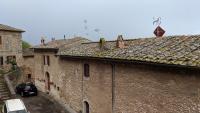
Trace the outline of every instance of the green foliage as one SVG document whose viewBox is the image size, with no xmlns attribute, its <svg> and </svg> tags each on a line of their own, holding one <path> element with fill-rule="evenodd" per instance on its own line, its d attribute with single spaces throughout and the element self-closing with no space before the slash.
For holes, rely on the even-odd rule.
<svg viewBox="0 0 200 113">
<path fill-rule="evenodd" d="M 25 49 L 32 47 L 31 46 L 28 42 L 24 41 L 22 41 L 22 48 Z"/>
</svg>

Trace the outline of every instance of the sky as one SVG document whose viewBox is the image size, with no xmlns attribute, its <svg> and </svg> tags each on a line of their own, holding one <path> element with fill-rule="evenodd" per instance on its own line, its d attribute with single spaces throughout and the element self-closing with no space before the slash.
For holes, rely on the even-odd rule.
<svg viewBox="0 0 200 113">
<path fill-rule="evenodd" d="M 153 25 L 153 17 L 161 17 L 161 24 L 160 26 L 164 28 L 166 32 L 165 35 L 185 35 L 200 34 L 200 6 L 199 8 L 200 0 L 0 0 L 0 23 L 23 29 L 23 30 L 27 31 L 23 35 L 23 40 L 27 41 L 33 45 L 39 44 L 41 37 L 46 37 L 45 39 L 49 42 L 52 38 L 61 39 L 65 36 L 69 38 L 76 36 L 82 36 L 87 38 L 93 41 L 98 41 L 102 37 L 108 40 L 115 40 L 118 35 L 123 35 L 125 39 L 129 38 L 139 38 L 150 37 L 154 36 L 153 32 L 157 25 Z"/>
</svg>

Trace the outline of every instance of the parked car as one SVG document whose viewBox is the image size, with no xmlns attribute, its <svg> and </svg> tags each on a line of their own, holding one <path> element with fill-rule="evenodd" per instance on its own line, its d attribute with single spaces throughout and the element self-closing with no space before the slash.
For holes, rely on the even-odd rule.
<svg viewBox="0 0 200 113">
<path fill-rule="evenodd" d="M 20 99 L 9 99 L 11 100 L 6 100 L 4 103 L 4 104 L 2 108 L 2 113 L 31 113 L 28 111 L 27 110 L 22 100 Z"/>
<path fill-rule="evenodd" d="M 36 96 L 37 96 L 38 92 L 36 86 L 32 83 L 22 83 L 18 85 L 17 85 L 15 90 L 18 95 L 19 93 L 22 97 L 27 96 L 33 96 L 31 95 Z"/>
</svg>

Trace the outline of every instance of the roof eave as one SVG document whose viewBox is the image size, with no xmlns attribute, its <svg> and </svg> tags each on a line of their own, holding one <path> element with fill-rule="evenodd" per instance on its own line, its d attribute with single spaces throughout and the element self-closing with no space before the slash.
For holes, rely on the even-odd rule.
<svg viewBox="0 0 200 113">
<path fill-rule="evenodd" d="M 67 58 L 82 59 L 97 60 L 101 60 L 105 61 L 116 62 L 131 63 L 144 64 L 152 65 L 167 66 L 173 67 L 184 68 L 196 69 L 200 69 L 200 67 L 196 66 L 185 65 L 171 64 L 162 63 L 156 62 L 145 61 L 135 60 L 119 59 L 113 58 L 102 58 L 98 57 L 82 56 L 78 56 L 62 55 L 56 55 L 59 56 L 62 58 Z"/>
</svg>

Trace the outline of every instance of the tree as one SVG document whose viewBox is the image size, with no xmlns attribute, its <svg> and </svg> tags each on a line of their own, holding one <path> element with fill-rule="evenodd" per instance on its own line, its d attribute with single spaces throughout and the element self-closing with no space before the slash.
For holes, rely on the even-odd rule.
<svg viewBox="0 0 200 113">
<path fill-rule="evenodd" d="M 32 47 L 31 46 L 28 42 L 24 41 L 22 41 L 22 48 L 25 49 Z"/>
</svg>

